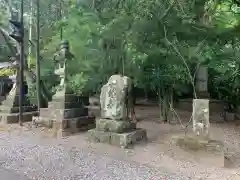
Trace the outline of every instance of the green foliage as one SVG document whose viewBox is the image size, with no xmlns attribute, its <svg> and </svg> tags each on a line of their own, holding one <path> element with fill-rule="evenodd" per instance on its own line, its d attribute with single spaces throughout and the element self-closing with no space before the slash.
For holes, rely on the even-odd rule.
<svg viewBox="0 0 240 180">
<path fill-rule="evenodd" d="M 71 88 L 75 93 L 79 95 L 82 95 L 86 92 L 84 92 L 88 79 L 88 77 L 84 77 L 86 76 L 82 73 L 77 73 L 79 74 L 74 75 L 70 80 L 69 84 Z"/>
<path fill-rule="evenodd" d="M 13 68 L 4 68 L 0 69 L 0 76 L 11 76 L 15 74 L 16 72 L 17 71 Z"/>
<path fill-rule="evenodd" d="M 63 33 L 63 39 L 69 40 L 71 46 L 70 50 L 76 57 L 70 62 L 69 77 L 69 86 L 78 94 L 99 92 L 101 87 L 113 73 L 119 72 L 129 76 L 134 76 L 135 83 L 139 88 L 143 88 L 148 91 L 154 91 L 158 97 L 169 97 L 173 94 L 181 95 L 187 93 L 190 97 L 194 89 L 195 73 L 199 65 L 203 64 L 209 66 L 209 87 L 210 93 L 220 99 L 229 100 L 234 104 L 239 103 L 239 81 L 240 47 L 239 43 L 240 27 L 240 8 L 230 0 L 219 1 L 211 0 L 182 1 L 168 0 L 152 0 L 148 1 L 140 0 L 116 1 L 109 0 L 101 1 L 63 1 L 60 7 L 59 1 L 44 1 L 40 0 L 41 10 L 41 72 L 42 78 L 53 91 L 58 82 L 57 78 L 54 74 L 53 55 L 59 47 L 61 28 Z M 29 57 L 32 65 L 34 65 L 34 59 Z M 26 6 L 26 12 L 30 13 Z"/>
</svg>

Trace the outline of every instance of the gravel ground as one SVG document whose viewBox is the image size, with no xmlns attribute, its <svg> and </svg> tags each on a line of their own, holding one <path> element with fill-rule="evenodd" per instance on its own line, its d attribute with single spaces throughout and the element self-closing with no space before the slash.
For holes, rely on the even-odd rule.
<svg viewBox="0 0 240 180">
<path fill-rule="evenodd" d="M 56 143 L 54 146 L 53 144 L 45 145 L 41 144 L 34 136 L 29 137 L 22 135 L 12 135 L 5 132 L 0 132 L 0 158 L 1 168 L 8 169 L 17 173 L 28 176 L 30 179 L 55 180 L 122 180 L 160 180 L 165 178 L 171 180 L 186 180 L 190 178 L 181 177 L 163 169 L 158 169 L 137 163 L 113 158 L 94 153 L 88 149 L 81 149 L 73 148 L 68 150 L 63 146 Z"/>
<path fill-rule="evenodd" d="M 1 179 L 6 180 L 28 180 L 28 178 L 22 175 L 20 175 L 17 173 L 16 173 L 13 171 L 5 169 L 0 169 L 0 171 Z"/>
<path fill-rule="evenodd" d="M 161 132 L 161 134 L 156 133 L 156 137 L 163 139 L 165 133 L 169 133 L 167 127 L 161 124 L 142 122 L 140 126 L 148 129 L 148 135 L 154 142 L 150 140 L 147 144 L 137 145 L 134 149 L 126 150 L 103 144 L 93 143 L 86 141 L 86 134 L 76 135 L 61 139 L 50 138 L 45 131 L 40 128 L 29 129 L 26 125 L 21 131 L 17 125 L 10 128 L 0 127 L 0 179 L 7 180 L 7 178 L 12 177 L 10 180 L 19 180 L 13 172 L 26 176 L 31 179 L 54 180 L 82 180 L 87 179 L 108 180 L 160 180 L 166 178 L 166 180 L 218 180 L 240 180 L 239 169 L 218 168 L 205 164 L 200 164 L 194 161 L 190 161 L 189 158 L 183 159 L 175 159 L 167 153 L 154 137 L 155 132 L 153 126 L 157 132 Z M 9 171 L 15 177 L 9 176 Z M 237 136 L 235 139 L 239 139 Z"/>
</svg>

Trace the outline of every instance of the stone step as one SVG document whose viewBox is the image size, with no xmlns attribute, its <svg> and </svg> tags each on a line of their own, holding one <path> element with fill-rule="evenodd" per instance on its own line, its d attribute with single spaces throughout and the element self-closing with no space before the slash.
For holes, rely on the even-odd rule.
<svg viewBox="0 0 240 180">
<path fill-rule="evenodd" d="M 8 106 L 12 106 L 17 107 L 19 106 L 19 96 L 17 95 L 15 96 L 7 96 L 5 100 L 3 102 L 2 100 L 2 105 Z M 23 100 L 23 105 L 26 106 L 30 105 L 30 102 L 28 98 L 26 96 Z"/>
<path fill-rule="evenodd" d="M 36 123 L 44 126 L 49 128 L 53 128 L 57 126 L 60 126 L 59 129 L 65 129 L 69 127 L 67 126 L 75 126 L 76 128 L 80 128 L 82 126 L 89 124 L 95 124 L 95 117 L 85 116 L 78 117 L 74 118 L 66 119 L 57 119 L 59 120 L 48 118 L 49 117 L 35 116 L 34 115 L 33 119 Z"/>
<path fill-rule="evenodd" d="M 6 113 L 0 112 L 0 118 L 2 119 L 0 119 L 2 123 L 6 124 L 17 123 L 19 122 L 19 113 Z M 39 113 L 35 111 L 33 112 L 24 112 L 23 115 L 23 122 L 25 122 L 32 121 L 32 117 L 37 115 Z"/>
<path fill-rule="evenodd" d="M 88 109 L 86 108 L 80 108 L 64 109 L 57 109 L 45 108 L 41 108 L 40 111 L 40 116 L 43 117 L 51 118 L 56 119 L 66 119 L 78 117 L 83 116 L 87 116 L 88 114 Z"/>
<path fill-rule="evenodd" d="M 88 137 L 90 141 L 105 143 L 120 147 L 124 148 L 128 148 L 129 146 L 133 145 L 139 141 L 146 141 L 147 139 L 147 135 L 146 130 L 142 129 L 136 129 L 129 132 L 123 133 L 119 133 L 109 132 L 99 131 L 95 129 L 92 129 L 88 131 Z"/>
<path fill-rule="evenodd" d="M 64 100 L 66 102 L 84 102 L 84 104 L 88 104 L 89 102 L 89 97 L 78 96 L 74 94 L 66 94 L 62 96 L 53 96 L 52 101 L 60 102 Z"/>
<path fill-rule="evenodd" d="M 103 119 L 103 118 L 101 119 L 97 119 L 96 122 L 96 130 L 101 131 L 110 132 L 123 133 L 130 130 L 136 129 L 136 123 L 131 122 L 128 120 L 124 121 L 120 121 L 108 119 Z"/>
<path fill-rule="evenodd" d="M 84 106 L 82 103 L 77 101 L 78 102 L 72 102 L 56 101 L 52 101 L 48 103 L 48 108 L 57 109 L 65 109 L 63 108 L 67 109 L 74 108 L 79 108 Z"/>
<path fill-rule="evenodd" d="M 11 113 L 18 113 L 19 111 L 19 107 L 10 107 L 5 105 L 1 105 L 3 106 L 0 106 L 0 112 Z M 23 111 L 26 112 L 30 112 L 35 111 L 38 109 L 36 107 L 30 106 L 23 106 Z"/>
</svg>

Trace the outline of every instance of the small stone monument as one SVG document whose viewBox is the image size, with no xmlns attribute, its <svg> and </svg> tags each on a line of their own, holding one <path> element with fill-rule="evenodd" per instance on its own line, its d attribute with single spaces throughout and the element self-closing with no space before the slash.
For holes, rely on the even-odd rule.
<svg viewBox="0 0 240 180">
<path fill-rule="evenodd" d="M 209 99 L 209 109 L 210 117 L 213 117 L 213 116 L 210 115 L 214 115 L 214 118 L 215 119 L 210 119 L 210 121 L 215 120 L 219 121 L 223 121 L 224 119 L 225 118 L 221 116 L 221 113 L 224 113 L 225 109 L 226 103 L 220 100 L 212 99 L 211 100 L 210 95 L 208 91 L 208 67 L 203 65 L 200 65 L 196 73 L 196 80 L 195 84 L 196 88 L 195 87 L 196 91 L 197 98 L 202 99 Z M 177 108 L 185 111 L 193 111 L 192 106 L 193 108 L 193 102 L 192 98 L 188 99 L 185 99 L 179 100 L 179 102 L 177 106 Z"/>
<path fill-rule="evenodd" d="M 18 123 L 19 121 L 19 100 L 20 92 L 19 65 L 19 61 L 15 61 L 14 66 L 15 66 L 17 70 L 16 77 L 11 90 L 4 101 L 3 101 L 1 106 L 0 108 L 0 112 L 1 122 L 5 124 Z M 23 122 L 32 121 L 32 117 L 37 114 L 37 110 L 36 107 L 32 106 L 26 94 L 24 94 L 23 99 Z"/>
<path fill-rule="evenodd" d="M 193 99 L 193 110 L 192 115 L 193 127 L 193 131 L 190 133 L 185 135 L 179 136 L 176 139 L 176 144 L 185 149 L 194 151 L 195 152 L 205 152 L 198 155 L 203 155 L 203 157 L 199 158 L 203 161 L 207 161 L 207 159 L 212 159 L 210 163 L 216 164 L 220 167 L 224 167 L 224 146 L 222 142 L 218 140 L 215 140 L 211 139 L 210 134 L 209 110 L 209 100 L 207 99 Z"/>
<path fill-rule="evenodd" d="M 209 130 L 210 126 L 209 117 L 209 100 L 207 99 L 194 99 L 193 102 L 193 110 L 192 114 L 193 124 L 193 131 L 196 136 L 199 136 L 204 138 L 208 138 L 209 136 Z"/>
<path fill-rule="evenodd" d="M 112 75 L 109 79 L 107 83 L 102 87 L 100 96 L 101 114 L 101 118 L 96 120 L 96 128 L 88 131 L 89 135 L 89 139 L 96 142 L 106 143 L 117 146 L 126 148 L 130 145 L 138 141 L 147 139 L 146 131 L 144 129 L 140 129 L 136 128 L 136 123 L 129 121 L 131 120 L 127 117 L 126 108 L 126 92 L 128 87 L 127 82 L 123 76 L 119 75 Z"/>
<path fill-rule="evenodd" d="M 83 98 L 74 94 L 71 89 L 68 85 L 68 79 L 66 75 L 68 72 L 68 64 L 74 56 L 69 52 L 69 45 L 68 41 L 63 41 L 61 45 L 61 49 L 59 53 L 55 55 L 54 59 L 56 63 L 56 67 L 55 74 L 60 77 L 60 84 L 59 84 L 56 92 L 52 98 L 52 101 L 48 103 L 48 108 L 40 108 L 40 118 L 35 118 L 37 122 L 52 129 L 56 136 L 66 136 L 70 134 L 79 132 L 81 130 L 86 130 L 90 128 L 95 127 L 95 118 L 88 116 L 88 108 L 85 108 L 85 97 Z"/>
</svg>

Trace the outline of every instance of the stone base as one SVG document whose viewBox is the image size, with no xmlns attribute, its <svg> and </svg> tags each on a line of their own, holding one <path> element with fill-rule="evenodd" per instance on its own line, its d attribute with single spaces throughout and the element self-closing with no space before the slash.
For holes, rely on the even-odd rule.
<svg viewBox="0 0 240 180">
<path fill-rule="evenodd" d="M 77 117 L 89 116 L 88 115 L 88 109 L 86 108 L 77 108 L 65 109 L 45 108 L 41 108 L 40 111 L 40 115 L 41 117 L 45 117 L 49 119 L 63 119 L 61 118 L 67 119 L 71 119 Z"/>
<path fill-rule="evenodd" d="M 10 107 L 2 105 L 3 106 L 0 106 L 2 114 L 3 113 L 19 113 L 19 107 Z M 33 106 L 22 106 L 23 112 L 33 112 L 37 111 L 37 108 Z"/>
<path fill-rule="evenodd" d="M 136 123 L 131 122 L 128 120 L 124 121 L 120 121 L 108 119 L 101 118 L 103 119 L 100 119 L 96 120 L 96 130 L 100 131 L 111 132 L 119 133 L 123 133 L 127 131 L 129 131 L 133 129 L 136 129 Z"/>
<path fill-rule="evenodd" d="M 224 151 L 223 150 L 224 146 L 222 142 L 214 140 L 212 140 L 208 138 L 204 138 L 197 136 L 191 135 L 193 136 L 183 136 L 175 137 L 176 145 L 180 146 L 182 148 L 191 150 L 196 151 L 204 151 L 217 153 L 220 152 L 220 153 Z"/>
<path fill-rule="evenodd" d="M 173 138 L 177 146 L 178 146 L 185 150 L 189 153 L 194 156 L 194 159 L 200 163 L 222 168 L 225 166 L 224 157 L 224 146 L 222 142 L 214 140 L 211 140 L 207 138 L 201 138 L 197 136 L 191 135 L 193 136 L 187 135 L 188 136 L 181 135 L 183 136 L 178 136 Z"/>
<path fill-rule="evenodd" d="M 129 132 L 124 133 L 108 132 L 100 131 L 96 129 L 92 129 L 88 131 L 88 136 L 90 141 L 105 143 L 113 145 L 124 148 L 128 148 L 129 146 L 134 144 L 139 141 L 146 140 L 147 140 L 147 135 L 146 130 L 142 129 L 136 129 Z"/>
<path fill-rule="evenodd" d="M 83 116 L 85 117 L 79 117 L 70 119 L 58 120 L 51 119 L 43 117 L 34 117 L 35 123 L 47 128 L 51 129 L 53 134 L 58 137 L 62 137 L 71 135 L 79 132 L 88 130 L 94 128 L 95 128 L 95 117 Z"/>
<path fill-rule="evenodd" d="M 0 113 L 1 123 L 5 124 L 18 123 L 19 121 L 19 113 Z M 23 115 L 23 122 L 28 122 L 32 121 L 33 116 L 35 116 L 39 113 L 37 112 L 24 112 Z"/>
</svg>

